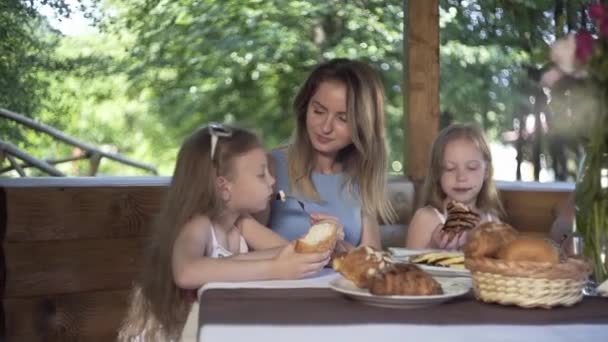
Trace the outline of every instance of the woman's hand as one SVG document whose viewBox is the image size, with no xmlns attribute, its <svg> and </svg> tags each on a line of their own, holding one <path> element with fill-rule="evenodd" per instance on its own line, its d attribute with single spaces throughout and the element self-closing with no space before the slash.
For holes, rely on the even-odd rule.
<svg viewBox="0 0 608 342">
<path fill-rule="evenodd" d="M 310 221 L 311 225 L 313 225 L 324 222 L 334 224 L 338 229 L 337 236 L 338 234 L 338 240 L 344 240 L 345 236 L 344 231 L 344 227 L 339 221 L 337 217 L 321 213 L 311 213 L 310 217 Z"/>
<path fill-rule="evenodd" d="M 297 279 L 306 277 L 315 274 L 325 266 L 329 262 L 330 256 L 330 251 L 321 253 L 299 253 L 295 252 L 295 242 L 292 241 L 282 249 L 279 253 L 273 260 L 275 265 L 273 267 L 276 271 L 276 277 L 280 279 Z"/>
<path fill-rule="evenodd" d="M 445 232 L 442 229 L 444 224 L 439 224 L 434 230 L 431 236 L 431 241 L 433 246 L 442 249 L 461 249 L 466 242 L 467 241 L 468 231 L 461 232 L 455 236 Z"/>
</svg>

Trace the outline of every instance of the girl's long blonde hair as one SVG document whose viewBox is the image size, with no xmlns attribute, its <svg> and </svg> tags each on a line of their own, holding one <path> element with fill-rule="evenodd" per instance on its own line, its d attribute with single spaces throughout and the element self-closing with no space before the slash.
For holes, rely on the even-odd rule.
<svg viewBox="0 0 608 342">
<path fill-rule="evenodd" d="M 125 341 L 165 341 L 178 340 L 180 336 L 191 305 L 188 301 L 185 291 L 177 287 L 174 281 L 172 263 L 173 246 L 184 225 L 196 215 L 205 215 L 216 219 L 222 212 L 223 202 L 217 194 L 215 182 L 218 175 L 231 175 L 232 162 L 235 157 L 263 146 L 256 135 L 245 130 L 233 127 L 225 127 L 233 132 L 230 137 L 219 137 L 213 160 L 211 158 L 211 131 L 207 126 L 199 129 L 186 139 L 179 151 L 173 176 L 166 195 L 162 209 L 153 227 L 146 253 L 142 273 L 136 285 L 127 317 L 119 334 L 119 339 Z"/>
<path fill-rule="evenodd" d="M 493 177 L 493 171 L 492 158 L 489 146 L 480 127 L 476 125 L 466 124 L 452 124 L 439 132 L 432 145 L 427 174 L 423 187 L 422 197 L 423 205 L 430 205 L 441 211 L 443 210 L 444 202 L 447 196 L 441 187 L 440 180 L 443 170 L 443 163 L 445 148 L 449 142 L 459 139 L 466 139 L 472 142 L 477 146 L 483 157 L 486 167 L 486 173 L 484 181 L 476 200 L 476 205 L 479 210 L 490 213 L 497 217 L 504 217 L 504 211 L 503 206 L 499 198 Z"/>
<path fill-rule="evenodd" d="M 314 69 L 300 89 L 294 101 L 294 108 L 297 120 L 293 140 L 287 150 L 290 189 L 314 200 L 318 200 L 319 196 L 311 177 L 313 171 L 314 151 L 307 132 L 306 119 L 309 102 L 323 81 L 336 81 L 344 83 L 347 89 L 347 120 L 352 136 L 352 144 L 346 147 L 338 153 L 337 161 L 342 163 L 344 172 L 347 176 L 346 185 L 352 190 L 354 184 L 358 189 L 361 196 L 363 212 L 373 218 L 381 217 L 385 222 L 393 222 L 396 216 L 387 196 L 386 176 L 387 172 L 387 152 L 385 144 L 384 93 L 382 84 L 375 71 L 367 63 L 345 59 L 334 59 L 319 65 Z"/>
</svg>

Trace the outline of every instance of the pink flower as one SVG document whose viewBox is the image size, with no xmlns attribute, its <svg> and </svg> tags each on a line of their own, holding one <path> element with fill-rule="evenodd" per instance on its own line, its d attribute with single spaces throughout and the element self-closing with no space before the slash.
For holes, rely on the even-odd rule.
<svg viewBox="0 0 608 342">
<path fill-rule="evenodd" d="M 601 35 L 607 38 L 608 38 L 608 16 L 607 16 L 603 18 L 603 19 L 599 24 L 599 30 Z"/>
<path fill-rule="evenodd" d="M 594 19 L 595 20 L 600 21 L 606 17 L 606 9 L 603 5 L 599 3 L 594 3 L 596 4 L 591 4 L 588 8 L 590 17 Z"/>
<path fill-rule="evenodd" d="M 552 88 L 554 84 L 558 82 L 564 75 L 564 74 L 559 68 L 553 67 L 543 73 L 540 80 L 540 84 L 544 87 Z"/>
<path fill-rule="evenodd" d="M 584 31 L 580 31 L 575 34 L 575 42 L 576 46 L 575 53 L 576 59 L 583 64 L 587 63 L 588 59 L 593 52 L 595 42 L 593 37 L 590 32 Z"/>
</svg>

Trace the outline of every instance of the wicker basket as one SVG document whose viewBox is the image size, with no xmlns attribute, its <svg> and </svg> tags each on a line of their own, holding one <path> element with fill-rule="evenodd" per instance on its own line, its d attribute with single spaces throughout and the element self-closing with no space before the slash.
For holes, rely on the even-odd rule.
<svg viewBox="0 0 608 342">
<path fill-rule="evenodd" d="M 559 305 L 570 306 L 582 300 L 582 290 L 591 271 L 589 264 L 584 261 L 576 259 L 569 259 L 563 263 L 555 264 L 536 262 L 518 262 L 487 258 L 467 258 L 464 263 L 471 272 L 474 285 L 474 291 L 477 298 L 485 302 L 507 305 L 516 305 L 527 308 L 539 307 L 548 308 Z"/>
</svg>

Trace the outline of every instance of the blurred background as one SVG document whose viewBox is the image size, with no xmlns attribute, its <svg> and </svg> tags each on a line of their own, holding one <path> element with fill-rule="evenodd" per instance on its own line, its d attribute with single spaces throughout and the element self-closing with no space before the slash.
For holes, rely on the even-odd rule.
<svg viewBox="0 0 608 342">
<path fill-rule="evenodd" d="M 210 121 L 233 123 L 256 130 L 270 149 L 287 142 L 294 124 L 291 102 L 299 86 L 313 66 L 323 60 L 335 57 L 357 58 L 368 62 L 381 74 L 386 90 L 390 159 L 388 172 L 402 175 L 408 164 L 403 155 L 405 146 L 403 81 L 405 0 L 318 1 L 260 0 L 0 0 L 0 108 L 24 115 L 107 152 L 114 153 L 154 166 L 160 175 L 171 175 L 176 152 L 185 136 Z M 550 97 L 537 81 L 548 60 L 548 46 L 559 37 L 589 24 L 582 0 L 440 0 L 440 102 L 442 127 L 454 121 L 480 123 L 491 141 L 497 180 L 573 181 L 580 153 L 578 139 L 555 129 L 558 118 L 551 109 Z M 56 160 L 66 156 L 79 156 L 83 151 L 0 116 L 0 138 L 41 160 Z M 96 175 L 142 175 L 150 172 L 103 158 Z M 65 175 L 86 175 L 90 167 L 87 160 L 56 165 Z M 0 167 L 0 177 L 19 176 L 6 160 Z M 46 175 L 35 168 L 26 168 L 27 176 Z"/>
</svg>

